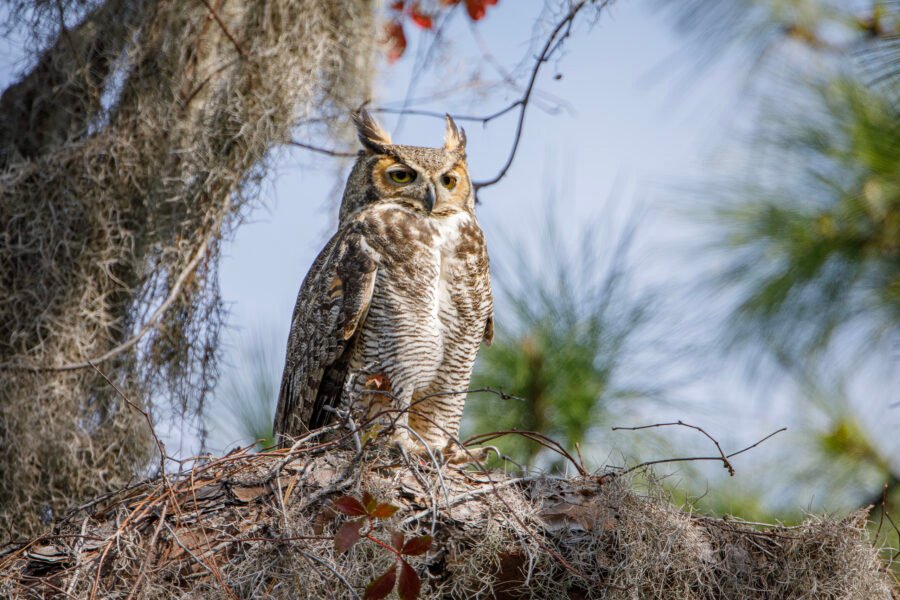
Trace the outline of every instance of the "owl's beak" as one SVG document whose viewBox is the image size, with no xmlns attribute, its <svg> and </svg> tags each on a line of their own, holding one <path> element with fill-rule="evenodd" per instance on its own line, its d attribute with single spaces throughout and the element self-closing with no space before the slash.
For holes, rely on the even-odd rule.
<svg viewBox="0 0 900 600">
<path fill-rule="evenodd" d="M 424 199 L 424 203 L 427 211 L 430 213 L 433 211 L 434 206 L 436 197 L 435 190 L 433 184 L 429 183 L 426 189 L 426 194 Z"/>
</svg>

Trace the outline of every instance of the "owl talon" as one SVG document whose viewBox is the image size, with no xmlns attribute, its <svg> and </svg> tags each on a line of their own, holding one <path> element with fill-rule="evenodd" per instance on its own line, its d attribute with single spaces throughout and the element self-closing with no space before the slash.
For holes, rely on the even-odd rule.
<svg viewBox="0 0 900 600">
<path fill-rule="evenodd" d="M 402 458 L 404 463 L 409 464 L 410 462 L 410 456 L 408 451 L 406 447 L 401 443 L 397 441 L 393 441 L 391 448 L 400 454 Z"/>
<path fill-rule="evenodd" d="M 418 458 L 419 455 L 423 454 L 424 450 L 420 445 L 405 432 L 396 432 L 391 439 L 391 447 L 399 452 L 405 463 L 409 463 L 412 457 Z"/>
<path fill-rule="evenodd" d="M 446 464 L 464 465 L 471 464 L 483 464 L 490 456 L 492 451 L 499 459 L 502 455 L 495 446 L 485 446 L 485 447 L 461 449 L 447 454 Z"/>
</svg>

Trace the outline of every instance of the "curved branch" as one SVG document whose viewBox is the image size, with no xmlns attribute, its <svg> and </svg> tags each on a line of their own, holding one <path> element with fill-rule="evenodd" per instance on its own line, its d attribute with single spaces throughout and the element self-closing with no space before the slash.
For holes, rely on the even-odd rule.
<svg viewBox="0 0 900 600">
<path fill-rule="evenodd" d="M 512 146 L 511 150 L 505 164 L 493 178 L 484 181 L 472 182 L 477 195 L 479 190 L 498 183 L 506 174 L 514 161 L 522 136 L 528 105 L 531 99 L 538 76 L 542 67 L 561 46 L 562 42 L 570 35 L 573 22 L 579 12 L 589 4 L 594 4 L 597 0 L 581 0 L 572 6 L 568 13 L 558 22 L 545 43 L 532 69 L 529 80 L 522 97 L 497 113 L 487 116 L 487 120 L 495 118 L 518 107 L 520 109 Z M 600 8 L 605 7 L 612 0 L 604 0 L 598 4 Z"/>
</svg>

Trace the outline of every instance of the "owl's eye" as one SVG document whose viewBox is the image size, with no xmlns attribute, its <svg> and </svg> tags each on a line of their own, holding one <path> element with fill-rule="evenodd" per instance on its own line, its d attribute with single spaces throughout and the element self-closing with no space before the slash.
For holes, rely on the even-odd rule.
<svg viewBox="0 0 900 600">
<path fill-rule="evenodd" d="M 446 174 L 441 177 L 441 184 L 449 190 L 453 190 L 456 185 L 457 181 L 455 177 L 448 174 Z"/>
<path fill-rule="evenodd" d="M 403 169 L 388 171 L 388 175 L 391 181 L 398 184 L 407 184 L 413 182 L 416 178 L 416 174 L 414 171 Z"/>
</svg>

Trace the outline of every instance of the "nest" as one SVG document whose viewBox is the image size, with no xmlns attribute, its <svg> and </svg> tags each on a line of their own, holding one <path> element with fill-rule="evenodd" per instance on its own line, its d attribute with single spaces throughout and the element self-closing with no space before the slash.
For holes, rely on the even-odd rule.
<svg viewBox="0 0 900 600">
<path fill-rule="evenodd" d="M 374 521 L 373 536 L 386 541 L 392 531 L 407 537 L 429 534 L 435 539 L 428 553 L 408 558 L 423 582 L 420 598 L 716 598 L 743 599 L 804 598 L 900 599 L 886 564 L 867 538 L 864 510 L 841 520 L 814 518 L 796 527 L 764 526 L 693 515 L 673 505 L 657 484 L 640 494 L 630 479 L 609 473 L 574 478 L 519 476 L 417 460 L 375 443 L 357 450 L 310 436 L 287 449 L 254 454 L 242 449 L 220 458 L 208 457 L 176 475 L 147 481 L 93 501 L 71 512 L 44 535 L 0 549 L 0 595 L 11 598 L 316 598 L 361 596 L 366 585 L 397 561 L 393 555 L 365 538 L 341 554 L 335 550 L 334 533 L 349 518 L 334 509 L 336 498 L 370 496 L 399 508 L 391 517 Z"/>
</svg>

